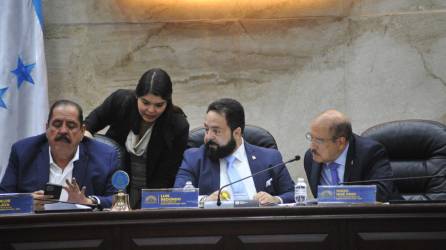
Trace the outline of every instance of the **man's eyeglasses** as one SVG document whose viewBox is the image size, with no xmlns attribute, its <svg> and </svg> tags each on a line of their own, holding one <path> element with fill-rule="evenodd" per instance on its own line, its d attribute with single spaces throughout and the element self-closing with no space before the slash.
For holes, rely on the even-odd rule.
<svg viewBox="0 0 446 250">
<path fill-rule="evenodd" d="M 313 137 L 309 132 L 305 134 L 306 139 L 310 142 L 313 142 L 319 145 L 321 145 L 327 142 L 328 141 L 333 141 L 337 139 L 335 138 L 321 138 Z"/>
</svg>

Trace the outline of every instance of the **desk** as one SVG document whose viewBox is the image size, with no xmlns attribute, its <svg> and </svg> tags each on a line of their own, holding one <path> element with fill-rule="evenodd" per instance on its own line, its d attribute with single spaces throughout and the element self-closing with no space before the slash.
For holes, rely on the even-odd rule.
<svg viewBox="0 0 446 250">
<path fill-rule="evenodd" d="M 399 204 L 397 205 L 369 205 L 286 207 L 223 209 L 184 209 L 154 210 L 123 212 L 106 212 L 43 214 L 12 216 L 0 216 L 0 249 L 157 249 L 266 249 L 270 250 L 295 249 L 369 249 L 377 250 L 394 249 L 446 249 L 446 204 Z"/>
</svg>

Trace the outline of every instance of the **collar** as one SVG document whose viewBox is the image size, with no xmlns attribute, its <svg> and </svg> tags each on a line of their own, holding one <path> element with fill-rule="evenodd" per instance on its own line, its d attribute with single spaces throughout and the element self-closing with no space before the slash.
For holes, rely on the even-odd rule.
<svg viewBox="0 0 446 250">
<path fill-rule="evenodd" d="M 243 161 L 243 155 L 246 154 L 244 143 L 244 141 L 242 137 L 242 142 L 240 146 L 237 149 L 232 155 L 239 161 Z"/>
<path fill-rule="evenodd" d="M 76 149 L 76 151 L 73 158 L 70 161 L 67 165 L 67 166 L 73 163 L 78 160 L 79 160 L 79 144 Z M 51 147 L 49 147 L 49 163 L 52 164 L 53 164 L 59 167 L 54 161 L 51 154 Z"/>
<path fill-rule="evenodd" d="M 349 142 L 343 151 L 340 155 L 334 162 L 338 164 L 338 165 L 345 166 L 345 165 L 347 154 L 349 147 Z"/>
</svg>

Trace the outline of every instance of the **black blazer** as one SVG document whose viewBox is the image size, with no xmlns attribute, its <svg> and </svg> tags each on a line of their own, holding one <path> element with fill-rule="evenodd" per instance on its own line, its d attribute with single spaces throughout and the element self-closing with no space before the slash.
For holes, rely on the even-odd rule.
<svg viewBox="0 0 446 250">
<path fill-rule="evenodd" d="M 184 150 L 186 149 L 189 129 L 189 124 L 184 113 L 181 110 L 175 111 L 167 109 L 157 120 L 153 128 L 147 150 L 146 177 L 146 188 L 169 188 L 173 186 L 176 174 L 181 163 Z M 85 122 L 88 131 L 95 133 L 109 125 L 106 135 L 114 140 L 125 148 L 125 141 L 131 129 L 137 135 L 141 118 L 138 111 L 136 95 L 134 91 L 121 89 L 116 91 L 106 98 L 104 102 L 89 114 Z M 129 171 L 129 158 L 127 154 L 125 170 Z"/>
<path fill-rule="evenodd" d="M 350 181 L 369 180 L 387 178 L 393 178 L 393 173 L 385 149 L 381 144 L 373 140 L 359 136 L 354 134 L 349 141 L 349 148 L 347 154 L 344 176 L 344 182 Z M 312 155 L 310 150 L 308 150 L 305 155 L 304 164 L 306 174 L 312 192 L 315 197 L 317 197 L 317 186 L 319 185 L 322 168 L 322 164 L 313 161 Z M 399 197 L 392 181 L 382 181 L 370 184 L 377 184 L 377 201 L 385 201 Z"/>
</svg>

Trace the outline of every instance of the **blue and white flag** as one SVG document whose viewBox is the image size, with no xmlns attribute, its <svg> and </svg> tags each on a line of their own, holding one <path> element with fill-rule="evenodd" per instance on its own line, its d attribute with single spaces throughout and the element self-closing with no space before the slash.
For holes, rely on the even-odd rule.
<svg viewBox="0 0 446 250">
<path fill-rule="evenodd" d="M 47 72 L 44 51 L 43 20 L 41 4 L 41 0 L 0 0 L 0 180 L 2 179 L 8 163 L 9 155 L 12 144 L 18 140 L 26 137 L 43 133 L 45 129 L 48 107 Z"/>
</svg>

